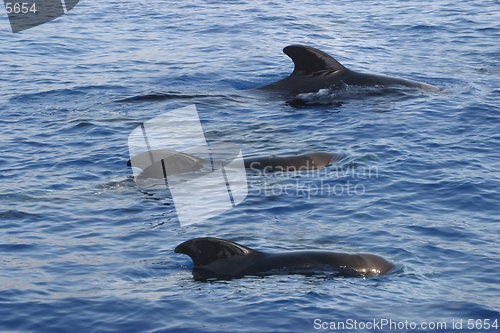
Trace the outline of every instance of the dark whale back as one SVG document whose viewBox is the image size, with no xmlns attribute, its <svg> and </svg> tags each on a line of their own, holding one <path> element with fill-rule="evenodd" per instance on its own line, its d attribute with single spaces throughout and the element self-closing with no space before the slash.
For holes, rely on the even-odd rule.
<svg viewBox="0 0 500 333">
<path fill-rule="evenodd" d="M 268 85 L 264 86 L 258 89 L 264 90 L 293 93 L 292 94 L 315 92 L 324 89 L 334 87 L 343 82 L 348 85 L 361 86 L 403 86 L 422 89 L 436 92 L 442 90 L 431 85 L 401 78 L 357 72 L 351 70 L 345 67 L 332 57 L 324 52 L 309 46 L 299 45 L 291 45 L 284 48 L 283 52 L 291 58 L 295 65 L 294 70 L 288 77 Z"/>
<path fill-rule="evenodd" d="M 246 168 L 255 169 L 268 169 L 271 171 L 295 171 L 310 170 L 325 167 L 341 159 L 341 155 L 322 152 L 315 152 L 301 155 L 283 156 L 270 156 L 248 157 L 244 158 L 244 164 Z"/>
<path fill-rule="evenodd" d="M 152 151 L 143 152 L 133 157 L 127 162 L 127 166 L 132 166 L 142 169 L 143 173 L 139 176 L 142 179 L 152 178 L 157 179 L 163 179 L 169 175 L 180 174 L 198 171 L 205 166 L 211 166 L 210 161 L 186 153 L 167 150 L 150 150 Z M 255 169 L 265 169 L 271 171 L 296 171 L 318 169 L 329 165 L 333 162 L 339 161 L 342 157 L 340 154 L 336 154 L 323 152 L 315 152 L 300 155 L 280 156 L 268 156 L 246 157 L 243 160 L 245 168 Z"/>
<path fill-rule="evenodd" d="M 198 280 L 205 280 L 211 278 L 226 279 L 243 277 L 249 275 L 267 275 L 275 273 L 301 273 L 310 274 L 316 271 L 333 271 L 352 276 L 371 276 L 385 274 L 394 268 L 393 264 L 379 256 L 371 254 L 351 254 L 322 251 L 300 251 L 272 254 L 260 252 L 230 241 L 214 238 L 197 238 L 184 242 L 175 248 L 175 252 L 186 254 L 192 258 L 194 264 L 193 271 L 194 278 Z"/>
</svg>

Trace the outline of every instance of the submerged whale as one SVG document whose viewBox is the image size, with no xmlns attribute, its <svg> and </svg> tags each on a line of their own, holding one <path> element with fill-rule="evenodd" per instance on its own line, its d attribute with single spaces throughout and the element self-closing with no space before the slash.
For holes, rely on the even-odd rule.
<svg viewBox="0 0 500 333">
<path fill-rule="evenodd" d="M 253 169 L 268 169 L 274 171 L 310 170 L 325 167 L 341 159 L 341 155 L 323 152 L 314 152 L 301 155 L 281 156 L 276 156 L 272 155 L 268 156 L 248 157 L 244 158 L 244 164 L 246 168 Z"/>
<path fill-rule="evenodd" d="M 312 47 L 300 45 L 291 45 L 284 48 L 283 52 L 293 60 L 295 67 L 291 75 L 284 79 L 258 89 L 272 91 L 285 92 L 294 94 L 303 93 L 316 92 L 322 89 L 333 87 L 343 82 L 348 85 L 361 86 L 403 86 L 422 89 L 430 91 L 441 91 L 441 89 L 431 85 L 405 79 L 373 74 L 359 73 L 348 69 L 341 64 L 329 55 L 319 50 Z"/>
<path fill-rule="evenodd" d="M 163 178 L 169 175 L 187 173 L 196 171 L 211 165 L 211 161 L 185 153 L 168 150 L 154 150 L 141 153 L 131 158 L 126 165 L 139 168 L 143 170 L 141 178 Z M 307 153 L 309 154 L 282 156 L 267 156 L 247 157 L 243 158 L 245 168 L 254 170 L 279 171 L 312 170 L 328 166 L 328 165 L 341 159 L 341 155 L 337 154 L 322 152 Z M 157 162 L 151 163 L 152 160 Z"/>
<path fill-rule="evenodd" d="M 328 271 L 338 273 L 339 275 L 363 277 L 368 276 L 375 276 L 388 273 L 396 266 L 380 256 L 369 254 L 350 254 L 325 251 L 300 251 L 281 253 L 263 253 L 230 241 L 214 238 L 196 238 L 182 243 L 175 248 L 175 253 L 187 254 L 194 262 L 193 275 L 196 280 L 241 278 L 250 275 L 258 276 L 278 273 L 309 274 Z"/>
</svg>

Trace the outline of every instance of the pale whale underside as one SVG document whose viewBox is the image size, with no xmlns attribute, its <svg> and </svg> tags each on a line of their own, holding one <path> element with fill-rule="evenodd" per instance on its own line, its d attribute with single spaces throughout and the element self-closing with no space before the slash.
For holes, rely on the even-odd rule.
<svg viewBox="0 0 500 333">
<path fill-rule="evenodd" d="M 288 273 L 309 275 L 320 272 L 331 272 L 339 275 L 356 277 L 375 276 L 388 273 L 395 268 L 394 264 L 379 256 L 365 253 L 357 254 L 340 253 L 325 251 L 299 251 L 280 253 L 264 253 L 227 240 L 209 237 L 192 239 L 182 243 L 175 248 L 175 252 L 188 255 L 194 262 L 193 276 L 196 280 L 240 278 L 246 276 L 259 276 Z"/>
<path fill-rule="evenodd" d="M 401 86 L 424 89 L 430 91 L 441 91 L 441 89 L 431 85 L 406 79 L 373 74 L 368 74 L 360 73 L 350 70 L 345 67 L 332 57 L 324 52 L 309 46 L 297 45 L 291 45 L 284 48 L 282 51 L 292 59 L 295 65 L 294 70 L 290 76 L 274 83 L 265 86 L 258 89 L 272 91 L 285 92 L 294 94 L 316 92 L 322 89 L 335 87 L 342 83 L 354 86 Z"/>
</svg>

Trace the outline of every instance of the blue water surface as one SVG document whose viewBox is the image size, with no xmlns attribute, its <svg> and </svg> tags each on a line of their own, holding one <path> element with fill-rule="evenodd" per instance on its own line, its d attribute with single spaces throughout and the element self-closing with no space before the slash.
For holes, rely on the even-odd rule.
<svg viewBox="0 0 500 333">
<path fill-rule="evenodd" d="M 500 228 L 499 223 L 500 189 L 500 3 L 496 1 L 350 1 L 332 3 L 311 1 L 195 1 L 183 3 L 167 1 L 82 1 L 69 13 L 49 23 L 15 34 L 11 32 L 6 13 L 1 10 L 0 93 L 0 331 L 47 332 L 301 332 L 330 331 L 330 323 L 350 323 L 353 331 L 387 331 L 393 327 L 368 326 L 391 320 L 399 331 L 429 330 L 442 322 L 441 331 L 455 331 L 458 324 L 479 332 L 495 323 L 500 327 Z M 315 151 L 337 152 L 344 158 L 318 173 L 249 174 L 250 193 L 240 205 L 206 222 L 180 227 L 171 196 L 139 190 L 128 167 L 128 135 L 142 123 L 174 109 L 195 104 L 208 142 L 237 142 L 245 155 L 298 154 Z M 172 251 L 181 241 L 205 236 L 224 238 L 267 252 L 313 249 L 379 254 L 398 265 L 390 275 L 370 278 L 333 277 L 328 275 L 277 275 L 208 282 L 193 281 L 190 258 Z M 285 98 L 256 93 L 254 89 L 288 76 L 294 65 L 280 50 L 288 44 L 307 44 L 329 53 L 349 69 L 408 78 L 444 88 L 440 93 L 401 88 L 364 88 L 344 86 L 339 89 Z"/>
</svg>

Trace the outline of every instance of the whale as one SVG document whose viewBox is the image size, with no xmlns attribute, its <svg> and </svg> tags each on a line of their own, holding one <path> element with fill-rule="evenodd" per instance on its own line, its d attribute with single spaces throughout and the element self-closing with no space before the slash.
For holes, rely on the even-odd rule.
<svg viewBox="0 0 500 333">
<path fill-rule="evenodd" d="M 244 160 L 244 164 L 246 168 L 257 170 L 263 169 L 267 169 L 271 171 L 280 171 L 311 170 L 326 167 L 332 163 L 340 160 L 341 156 L 338 154 L 323 152 L 314 152 L 300 155 L 280 156 L 271 155 L 269 156 L 245 157 Z"/>
<path fill-rule="evenodd" d="M 141 178 L 164 178 L 168 175 L 188 173 L 197 171 L 205 167 L 211 169 L 211 161 L 186 153 L 169 150 L 152 150 L 136 155 L 127 161 L 127 166 L 132 167 L 136 167 L 142 170 Z M 277 171 L 294 171 L 311 170 L 326 167 L 332 163 L 340 160 L 343 157 L 339 154 L 323 152 L 313 152 L 299 155 L 279 156 L 271 155 L 265 156 L 243 157 L 243 165 L 248 169 L 254 170 Z M 227 165 L 229 161 L 221 161 L 222 165 Z M 156 162 L 151 163 L 152 160 Z"/>
<path fill-rule="evenodd" d="M 364 253 L 355 254 L 341 253 L 326 251 L 295 251 L 280 253 L 264 253 L 230 241 L 217 238 L 205 237 L 188 240 L 175 247 L 174 253 L 187 254 L 192 260 L 194 265 L 192 270 L 193 278 L 197 280 L 206 280 L 211 279 L 230 280 L 236 278 L 242 278 L 246 276 L 263 276 L 277 274 L 297 274 L 310 275 L 318 273 L 330 272 L 339 276 L 358 277 L 365 277 L 382 275 L 391 272 L 396 265 L 377 255 Z"/>
<path fill-rule="evenodd" d="M 291 45 L 283 48 L 284 53 L 291 58 L 294 63 L 295 67 L 292 73 L 288 77 L 257 89 L 260 90 L 283 92 L 294 94 L 317 92 L 322 89 L 339 87 L 343 83 L 350 86 L 372 87 L 375 86 L 401 86 L 421 89 L 433 92 L 441 91 L 440 88 L 427 84 L 406 79 L 374 74 L 360 73 L 349 69 L 345 67 L 327 53 L 309 46 L 299 45 Z"/>
</svg>

